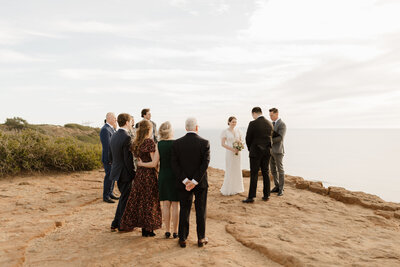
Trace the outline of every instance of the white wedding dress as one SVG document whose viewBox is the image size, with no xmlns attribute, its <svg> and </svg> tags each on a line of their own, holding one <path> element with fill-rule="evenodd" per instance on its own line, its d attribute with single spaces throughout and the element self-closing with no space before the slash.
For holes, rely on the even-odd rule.
<svg viewBox="0 0 400 267">
<path fill-rule="evenodd" d="M 239 193 L 244 192 L 243 179 L 241 167 L 241 151 L 236 156 L 234 152 L 226 149 L 226 164 L 224 180 L 223 184 L 220 190 L 223 195 L 233 195 Z M 238 140 L 243 141 L 241 132 L 235 129 L 233 134 L 228 128 L 221 133 L 221 139 L 226 138 L 225 144 L 230 147 L 233 147 L 233 143 Z"/>
</svg>

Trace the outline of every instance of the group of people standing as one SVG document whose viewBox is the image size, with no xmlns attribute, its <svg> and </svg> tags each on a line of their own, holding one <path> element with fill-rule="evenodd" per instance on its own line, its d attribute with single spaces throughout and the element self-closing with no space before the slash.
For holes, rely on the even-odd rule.
<svg viewBox="0 0 400 267">
<path fill-rule="evenodd" d="M 207 192 L 208 188 L 207 171 L 210 159 L 210 147 L 209 142 L 198 135 L 198 127 L 196 118 L 187 118 L 185 125 L 187 135 L 174 141 L 171 123 L 167 122 L 161 124 L 157 137 L 156 124 L 150 120 L 149 109 L 143 109 L 142 114 L 143 120 L 134 126 L 134 120 L 132 116 L 125 113 L 119 114 L 116 120 L 120 129 L 115 132 L 112 122 L 115 115 L 108 113 L 106 117 L 106 123 L 101 130 L 100 135 L 103 146 L 103 162 L 106 173 L 105 180 L 104 185 L 103 200 L 110 203 L 114 202 L 113 199 L 118 199 L 112 192 L 113 184 L 116 180 L 120 194 L 119 200 L 115 216 L 111 226 L 112 231 L 128 232 L 136 228 L 142 228 L 142 236 L 149 237 L 155 236 L 154 230 L 162 228 L 162 217 L 166 227 L 165 238 L 171 237 L 171 228 L 173 238 L 179 237 L 179 243 L 181 247 L 186 247 L 186 242 L 189 232 L 189 220 L 191 207 L 195 196 L 196 219 L 198 242 L 200 248 L 209 242 L 205 235 Z M 114 130 L 109 130 L 111 126 Z"/>
<path fill-rule="evenodd" d="M 111 231 L 131 232 L 134 228 L 142 228 L 142 236 L 148 237 L 155 236 L 154 230 L 162 228 L 162 219 L 166 227 L 165 237 L 179 238 L 179 245 L 185 248 L 189 230 L 190 212 L 194 196 L 195 202 L 198 245 L 200 247 L 209 242 L 205 235 L 207 193 L 208 189 L 207 170 L 210 160 L 210 143 L 198 135 L 198 126 L 196 118 L 188 118 L 185 123 L 186 135 L 176 140 L 173 139 L 173 130 L 170 122 L 163 122 L 157 131 L 156 124 L 151 121 L 150 109 L 143 109 L 141 113 L 143 120 L 135 125 L 133 117 L 126 113 L 119 114 L 117 118 L 113 113 L 107 113 L 105 123 L 100 132 L 100 137 L 103 147 L 102 160 L 105 171 L 103 198 L 104 202 L 113 203 L 119 199 L 114 219 L 111 225 Z M 249 123 L 245 139 L 249 151 L 250 163 L 250 183 L 249 194 L 243 203 L 253 203 L 256 193 L 259 169 L 263 175 L 263 200 L 268 200 L 271 192 L 277 192 L 279 196 L 283 195 L 284 173 L 282 161 L 283 157 L 283 141 L 287 128 L 279 116 L 278 110 L 274 108 L 269 110 L 272 123 L 263 116 L 261 108 L 255 107 L 252 111 L 253 121 Z M 235 145 L 243 142 L 242 133 L 236 128 L 237 120 L 234 116 L 228 119 L 229 127 L 221 133 L 221 144 L 226 150 L 226 170 L 221 192 L 224 196 L 244 192 L 240 149 Z M 270 165 L 276 187 L 270 191 L 269 172 Z M 115 181 L 120 192 L 120 196 L 116 197 L 113 193 Z M 117 132 L 117 122 L 119 127 Z"/>
</svg>

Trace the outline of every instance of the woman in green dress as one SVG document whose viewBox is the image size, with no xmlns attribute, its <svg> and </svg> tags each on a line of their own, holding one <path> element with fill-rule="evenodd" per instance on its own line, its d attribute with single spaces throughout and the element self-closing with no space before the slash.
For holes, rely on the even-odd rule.
<svg viewBox="0 0 400 267">
<path fill-rule="evenodd" d="M 176 186 L 177 180 L 172 170 L 171 163 L 171 158 L 173 139 L 173 133 L 171 125 L 169 121 L 162 123 L 159 129 L 159 137 L 158 148 L 156 151 L 159 155 L 155 157 L 152 162 L 144 163 L 140 160 L 137 165 L 148 168 L 153 168 L 160 164 L 158 183 L 159 185 L 159 198 L 162 204 L 162 216 L 166 229 L 165 237 L 168 238 L 171 236 L 171 222 L 173 226 L 173 238 L 178 238 L 179 206 L 179 200 Z"/>
</svg>

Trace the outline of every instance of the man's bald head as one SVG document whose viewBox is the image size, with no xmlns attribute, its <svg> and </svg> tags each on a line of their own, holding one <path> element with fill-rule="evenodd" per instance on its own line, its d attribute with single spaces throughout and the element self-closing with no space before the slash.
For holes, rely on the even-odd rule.
<svg viewBox="0 0 400 267">
<path fill-rule="evenodd" d="M 106 115 L 106 122 L 114 127 L 115 130 L 117 127 L 117 120 L 115 114 L 112 112 L 108 112 Z"/>
</svg>

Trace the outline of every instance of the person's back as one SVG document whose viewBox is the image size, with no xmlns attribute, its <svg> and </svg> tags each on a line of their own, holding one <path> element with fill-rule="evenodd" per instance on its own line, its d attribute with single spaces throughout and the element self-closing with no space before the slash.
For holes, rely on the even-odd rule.
<svg viewBox="0 0 400 267">
<path fill-rule="evenodd" d="M 186 174 L 186 177 L 190 179 L 194 179 L 199 182 L 200 182 L 199 186 L 203 187 L 208 185 L 207 177 L 207 173 L 205 171 L 204 177 L 198 177 L 198 172 L 202 164 L 204 164 L 203 160 L 204 158 L 204 153 L 206 153 L 206 148 L 210 148 L 209 147 L 208 141 L 202 138 L 198 135 L 194 133 L 189 133 L 184 136 L 180 138 L 175 141 L 174 146 L 179 153 L 175 153 L 179 156 L 180 166 L 184 174 Z M 178 185 L 182 186 L 182 181 L 178 181 Z"/>
<path fill-rule="evenodd" d="M 172 168 L 171 162 L 172 154 L 172 147 L 175 140 L 162 140 L 158 142 L 158 150 L 160 157 L 160 168 L 158 177 L 159 189 L 159 193 L 160 201 L 179 201 L 177 194 L 176 181 L 177 180 Z"/>
<path fill-rule="evenodd" d="M 172 147 L 174 140 L 162 140 L 158 142 L 158 149 L 160 156 L 160 173 L 161 175 L 161 171 L 167 171 L 172 173 L 171 159 Z"/>
<path fill-rule="evenodd" d="M 271 136 L 272 138 L 273 127 L 270 121 L 269 121 L 264 117 L 262 116 L 252 122 L 254 128 L 253 137 L 253 142 L 256 144 L 263 144 L 269 146 L 271 145 Z"/>
<path fill-rule="evenodd" d="M 198 129 L 197 119 L 193 118 L 188 118 L 185 123 L 185 128 L 188 132 L 185 136 L 178 139 L 173 143 L 172 152 L 172 158 L 171 162 L 176 178 L 180 204 L 179 229 L 179 244 L 182 248 L 186 247 L 186 240 L 189 234 L 189 230 L 190 212 L 193 201 L 193 196 L 195 196 L 196 223 L 197 227 L 198 246 L 201 247 L 208 243 L 208 239 L 205 237 L 206 211 L 208 185 L 207 176 L 207 170 L 210 159 L 210 146 L 208 141 L 197 135 Z"/>
<path fill-rule="evenodd" d="M 121 179 L 123 181 L 128 181 L 133 179 L 134 175 L 133 158 L 132 154 L 129 150 L 130 145 L 131 141 L 131 137 L 128 134 L 124 129 L 119 129 L 112 137 L 110 143 L 110 149 L 112 161 L 111 171 L 110 178 L 113 180 L 117 181 Z"/>
<path fill-rule="evenodd" d="M 133 162 L 133 156 L 130 150 L 131 142 L 131 137 L 128 133 L 132 128 L 133 122 L 133 117 L 125 112 L 118 115 L 117 121 L 120 128 L 112 137 L 110 143 L 110 151 L 109 156 L 112 163 L 111 170 L 110 179 L 117 182 L 118 188 L 121 193 L 113 222 L 111 224 L 111 231 L 115 231 L 116 229 L 120 229 L 121 218 L 124 212 L 125 208 L 131 189 L 132 181 L 135 177 L 135 172 Z"/>
</svg>

